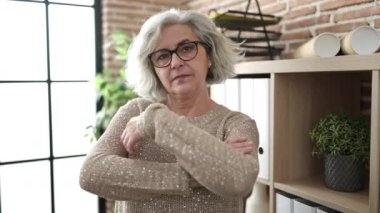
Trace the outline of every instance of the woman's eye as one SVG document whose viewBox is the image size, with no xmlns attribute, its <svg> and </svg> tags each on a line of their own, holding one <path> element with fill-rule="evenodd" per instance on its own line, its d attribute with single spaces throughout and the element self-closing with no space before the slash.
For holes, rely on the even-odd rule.
<svg viewBox="0 0 380 213">
<path fill-rule="evenodd" d="M 158 56 L 156 58 L 157 61 L 162 60 L 167 60 L 165 59 L 169 58 L 170 54 L 169 52 L 164 52 L 162 53 L 158 53 Z"/>
<path fill-rule="evenodd" d="M 185 44 L 180 47 L 180 52 L 188 52 L 193 50 L 194 49 L 194 45 L 192 44 Z"/>
</svg>

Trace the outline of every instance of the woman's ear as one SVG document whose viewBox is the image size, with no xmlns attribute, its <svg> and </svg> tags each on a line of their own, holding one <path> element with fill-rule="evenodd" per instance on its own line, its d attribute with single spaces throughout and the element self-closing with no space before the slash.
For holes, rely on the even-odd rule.
<svg viewBox="0 0 380 213">
<path fill-rule="evenodd" d="M 208 67 L 207 76 L 206 74 L 206 79 L 209 83 L 210 80 L 211 82 L 214 77 L 214 75 L 211 68 L 212 64 L 211 60 L 209 60 Z"/>
</svg>

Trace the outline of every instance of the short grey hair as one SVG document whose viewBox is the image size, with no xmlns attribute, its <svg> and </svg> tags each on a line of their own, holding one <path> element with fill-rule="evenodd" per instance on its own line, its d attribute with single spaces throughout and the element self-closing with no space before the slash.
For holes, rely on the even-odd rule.
<svg viewBox="0 0 380 213">
<path fill-rule="evenodd" d="M 207 16 L 195 11 L 190 11 L 170 9 L 159 13 L 149 18 L 143 25 L 139 33 L 134 39 L 128 51 L 126 70 L 126 75 L 127 85 L 132 88 L 140 96 L 155 101 L 161 101 L 166 97 L 167 93 L 165 89 L 156 75 L 154 68 L 147 56 L 154 50 L 163 27 L 174 24 L 186 24 L 190 26 L 201 41 L 205 42 L 211 49 L 208 53 L 212 63 L 206 79 L 208 84 L 222 83 L 229 78 L 235 76 L 234 66 L 239 57 L 238 44 L 225 37 L 217 28 L 215 25 Z"/>
</svg>

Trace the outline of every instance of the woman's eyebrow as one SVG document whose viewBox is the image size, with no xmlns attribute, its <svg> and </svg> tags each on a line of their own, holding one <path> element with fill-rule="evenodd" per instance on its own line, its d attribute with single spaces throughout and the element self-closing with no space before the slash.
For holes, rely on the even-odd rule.
<svg viewBox="0 0 380 213">
<path fill-rule="evenodd" d="M 179 45 L 190 41 L 192 40 L 190 40 L 186 38 L 182 40 L 177 43 L 175 48 L 173 49 L 165 48 L 161 48 L 154 51 L 155 52 L 163 50 L 173 50 L 177 48 L 178 46 Z"/>
<path fill-rule="evenodd" d="M 177 43 L 177 47 L 179 44 L 185 43 L 190 41 L 190 40 L 186 38 L 187 39 L 184 39 Z"/>
</svg>

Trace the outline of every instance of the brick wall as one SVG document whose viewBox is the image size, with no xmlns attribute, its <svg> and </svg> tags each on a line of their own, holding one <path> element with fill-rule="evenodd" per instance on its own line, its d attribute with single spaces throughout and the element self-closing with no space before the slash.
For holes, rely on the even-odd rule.
<svg viewBox="0 0 380 213">
<path fill-rule="evenodd" d="M 270 29 L 283 33 L 279 40 L 273 43 L 277 46 L 284 48 L 281 58 L 290 58 L 294 49 L 307 40 L 314 36 L 318 35 L 323 32 L 331 32 L 336 33 L 339 37 L 361 25 L 369 25 L 378 29 L 380 28 L 380 1 L 368 0 L 259 0 L 260 6 L 263 12 L 283 17 L 282 21 L 276 26 L 269 27 Z M 202 0 L 195 0 L 188 2 L 188 6 L 207 14 L 208 10 L 213 7 L 222 11 L 228 9 L 232 9 L 245 10 L 245 6 L 247 5 L 247 1 L 233 0 L 206 1 Z M 251 1 L 250 12 L 258 12 L 255 1 Z"/>
<path fill-rule="evenodd" d="M 172 2 L 180 2 L 182 1 L 164 0 L 158 0 L 159 4 L 152 4 L 150 0 L 103 0 L 102 3 L 102 19 L 103 51 L 103 66 L 107 68 L 113 68 L 117 69 L 120 67 L 120 63 L 115 58 L 115 53 L 110 46 L 110 35 L 115 31 L 123 31 L 128 35 L 132 37 L 137 34 L 143 22 L 150 16 L 160 11 L 167 9 L 171 7 L 177 7 Z M 185 6 L 181 8 L 186 8 Z"/>
<path fill-rule="evenodd" d="M 380 1 L 374 0 L 259 0 L 261 10 L 265 13 L 272 14 L 283 18 L 279 24 L 268 28 L 282 33 L 280 39 L 272 43 L 274 45 L 284 49 L 280 58 L 290 58 L 293 50 L 312 37 L 324 32 L 332 32 L 341 36 L 361 25 L 370 25 L 380 30 Z M 206 14 L 212 9 L 216 9 L 221 12 L 231 9 L 244 11 L 247 5 L 247 1 L 243 0 L 156 0 L 107 0 L 103 2 L 103 19 L 104 53 L 104 66 L 112 66 L 113 53 L 108 49 L 107 42 L 109 36 L 111 32 L 118 29 L 123 31 L 132 36 L 138 32 L 139 28 L 145 19 L 151 15 L 164 9 L 172 7 L 184 9 L 194 9 Z M 256 2 L 252 0 L 249 10 L 251 12 L 257 12 Z"/>
</svg>

